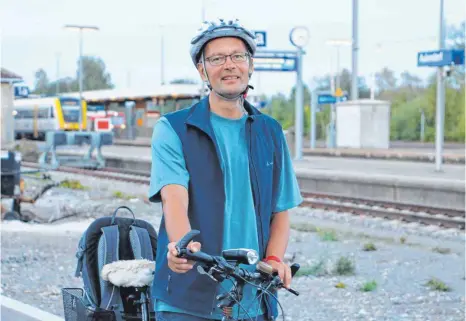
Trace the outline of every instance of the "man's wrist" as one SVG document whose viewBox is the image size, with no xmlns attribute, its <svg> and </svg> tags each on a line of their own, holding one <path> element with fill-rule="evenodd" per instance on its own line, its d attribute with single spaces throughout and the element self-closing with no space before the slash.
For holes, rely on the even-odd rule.
<svg viewBox="0 0 466 321">
<path fill-rule="evenodd" d="M 278 263 L 282 263 L 282 261 L 279 257 L 272 255 L 267 256 L 264 260 L 265 262 L 274 261 Z"/>
</svg>

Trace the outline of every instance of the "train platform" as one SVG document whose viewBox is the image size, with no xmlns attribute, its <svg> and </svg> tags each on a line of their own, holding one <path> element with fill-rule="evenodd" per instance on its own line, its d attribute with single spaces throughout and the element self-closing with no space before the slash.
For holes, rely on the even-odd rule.
<svg viewBox="0 0 466 321">
<path fill-rule="evenodd" d="M 435 171 L 435 164 L 418 162 L 372 159 L 361 159 L 341 157 L 313 156 L 305 156 L 300 160 L 294 161 L 294 166 L 302 191 L 312 193 L 323 193 L 372 200 L 403 203 L 412 205 L 429 206 L 465 210 L 465 166 L 461 164 L 444 164 L 441 172 Z M 112 145 L 101 149 L 106 162 L 105 166 L 149 174 L 151 169 L 151 150 L 147 147 L 125 146 Z M 87 150 L 83 148 L 57 150 L 59 155 L 84 155 Z"/>
<path fill-rule="evenodd" d="M 63 318 L 47 312 L 30 305 L 24 303 L 5 296 L 0 296 L 1 309 L 0 320 L 5 321 L 65 321 Z"/>
<path fill-rule="evenodd" d="M 375 159 L 413 161 L 416 162 L 435 162 L 435 145 L 432 143 L 410 142 L 404 142 L 400 141 L 392 142 L 389 149 L 352 148 L 340 148 L 330 149 L 325 147 L 325 142 L 318 141 L 314 150 L 306 146 L 310 146 L 309 141 L 304 141 L 303 155 L 308 156 L 319 156 Z M 464 144 L 456 143 L 445 143 L 443 153 L 443 162 L 451 164 L 465 164 L 465 148 Z M 150 147 L 150 138 L 146 137 L 139 137 L 133 140 L 125 139 L 115 139 L 114 144 L 118 146 Z"/>
</svg>

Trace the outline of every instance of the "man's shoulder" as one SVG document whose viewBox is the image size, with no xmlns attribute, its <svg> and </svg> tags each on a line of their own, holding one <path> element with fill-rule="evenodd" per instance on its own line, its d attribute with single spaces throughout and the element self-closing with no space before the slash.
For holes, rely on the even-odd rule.
<svg viewBox="0 0 466 321">
<path fill-rule="evenodd" d="M 192 112 L 199 103 L 200 102 L 197 102 L 186 108 L 179 110 L 167 113 L 163 115 L 167 120 L 171 123 L 175 121 L 178 121 L 187 119 Z"/>
</svg>

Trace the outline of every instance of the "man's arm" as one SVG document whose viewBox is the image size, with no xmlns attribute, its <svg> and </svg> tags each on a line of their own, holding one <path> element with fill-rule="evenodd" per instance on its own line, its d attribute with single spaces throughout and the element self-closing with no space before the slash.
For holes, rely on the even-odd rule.
<svg viewBox="0 0 466 321">
<path fill-rule="evenodd" d="M 266 252 L 266 256 L 276 256 L 283 261 L 286 251 L 288 244 L 290 229 L 289 214 L 287 210 L 274 214 L 274 216 L 270 228 L 270 236 Z"/>
<path fill-rule="evenodd" d="M 191 228 L 187 213 L 188 211 L 188 192 L 184 186 L 174 184 L 170 184 L 163 187 L 161 191 L 161 195 L 165 221 L 165 225 L 169 240 L 167 257 L 169 266 L 171 270 L 177 273 L 184 273 L 192 269 L 195 263 L 182 258 L 177 257 L 177 251 L 175 247 L 176 243 L 186 234 L 191 230 Z M 200 242 L 192 242 L 187 246 L 191 251 L 195 252 L 200 250 L 201 246 Z"/>
<path fill-rule="evenodd" d="M 191 230 L 191 228 L 187 213 L 189 200 L 188 193 L 185 187 L 175 184 L 171 184 L 163 187 L 161 191 L 162 205 L 165 218 L 165 223 L 168 236 L 170 242 L 176 242 Z"/>
<path fill-rule="evenodd" d="M 176 244 L 185 234 L 191 230 L 190 223 L 187 215 L 189 202 L 188 200 L 189 172 L 187 171 L 182 148 L 182 144 L 178 136 L 165 117 L 161 117 L 154 127 L 151 150 L 152 154 L 151 177 L 149 192 L 149 200 L 153 202 L 162 202 L 166 230 L 169 241 L 167 252 L 168 265 L 173 272 L 180 273 L 184 273 L 192 269 L 194 263 L 182 258 L 177 258 Z M 187 247 L 192 251 L 198 251 L 201 247 L 200 242 L 191 242 Z"/>
</svg>

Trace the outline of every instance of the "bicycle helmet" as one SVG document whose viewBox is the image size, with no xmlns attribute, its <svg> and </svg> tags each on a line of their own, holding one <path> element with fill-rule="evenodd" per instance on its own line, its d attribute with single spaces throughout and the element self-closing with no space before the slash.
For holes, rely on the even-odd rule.
<svg viewBox="0 0 466 321">
<path fill-rule="evenodd" d="M 211 40 L 223 37 L 236 37 L 242 39 L 247 46 L 249 53 L 253 56 L 256 51 L 255 35 L 240 24 L 238 19 L 225 22 L 223 18 L 216 21 L 209 22 L 205 21 L 201 26 L 196 36 L 191 40 L 190 55 L 195 66 L 197 65 L 202 51 L 205 45 Z"/>
<path fill-rule="evenodd" d="M 199 60 L 203 53 L 204 46 L 210 41 L 218 38 L 227 37 L 235 37 L 243 40 L 251 56 L 254 56 L 257 46 L 256 47 L 255 34 L 241 25 L 238 19 L 232 20 L 225 22 L 223 18 L 216 21 L 209 22 L 205 21 L 203 23 L 195 36 L 191 41 L 190 54 L 193 62 L 196 67 L 198 63 L 204 64 L 204 74 L 207 80 L 205 82 L 208 88 L 216 94 L 226 100 L 233 101 L 241 97 L 245 98 L 249 88 L 254 88 L 249 84 L 243 92 L 233 97 L 228 97 L 219 93 L 212 88 L 205 67 L 205 59 Z M 251 73 L 247 76 L 251 77 Z"/>
</svg>

